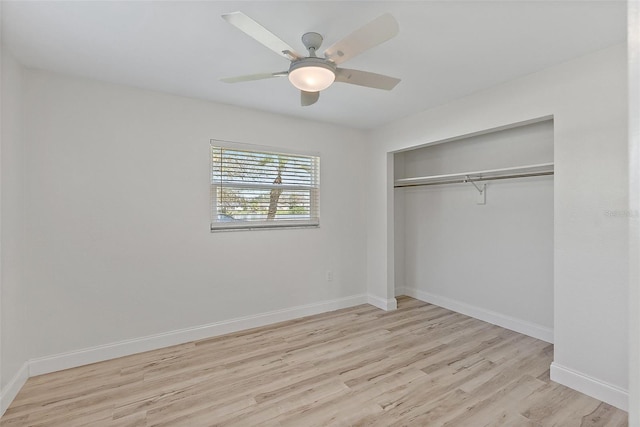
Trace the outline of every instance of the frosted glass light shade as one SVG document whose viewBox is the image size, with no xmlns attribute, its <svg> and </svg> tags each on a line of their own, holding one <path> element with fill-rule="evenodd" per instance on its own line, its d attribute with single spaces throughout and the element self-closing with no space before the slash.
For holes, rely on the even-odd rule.
<svg viewBox="0 0 640 427">
<path fill-rule="evenodd" d="M 297 67 L 291 67 L 288 76 L 291 83 L 298 89 L 309 92 L 317 92 L 328 88 L 335 80 L 335 73 L 330 67 L 323 64 L 319 64 L 307 65 L 301 64 Z"/>
</svg>

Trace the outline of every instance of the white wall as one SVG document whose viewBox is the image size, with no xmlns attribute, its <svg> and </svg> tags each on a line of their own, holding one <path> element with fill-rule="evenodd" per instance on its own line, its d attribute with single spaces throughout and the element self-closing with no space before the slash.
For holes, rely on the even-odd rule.
<svg viewBox="0 0 640 427">
<path fill-rule="evenodd" d="M 398 153 L 395 155 L 404 158 L 404 170 L 402 174 L 396 171 L 396 177 L 401 178 L 425 175 L 434 175 L 504 168 L 525 165 L 553 162 L 553 123 L 550 119 L 533 123 L 464 138 L 431 145 Z"/>
<path fill-rule="evenodd" d="M 629 203 L 629 257 L 629 275 L 630 279 L 629 294 L 629 420 L 629 427 L 640 427 L 640 2 L 630 1 L 628 5 L 628 70 L 629 92 Z"/>
<path fill-rule="evenodd" d="M 621 407 L 626 407 L 627 369 L 627 304 L 628 262 L 627 243 L 628 221 L 615 213 L 627 210 L 627 159 L 626 52 L 623 44 L 530 75 L 388 125 L 370 134 L 371 143 L 367 198 L 369 218 L 367 230 L 367 284 L 369 292 L 386 299 L 394 295 L 393 274 L 394 216 L 388 202 L 392 189 L 387 166 L 389 152 L 548 116 L 554 116 L 555 169 L 554 186 L 554 328 L 555 351 L 552 375 L 554 379 Z"/>
<path fill-rule="evenodd" d="M 29 358 L 36 358 L 266 312 L 364 294 L 365 249 L 364 200 L 362 193 L 364 140 L 362 132 L 196 100 L 28 70 L 25 83 L 27 175 L 27 258 Z M 321 152 L 321 227 L 316 229 L 227 232 L 209 233 L 209 142 L 210 138 Z M 334 271 L 333 282 L 326 281 L 326 271 Z"/>
<path fill-rule="evenodd" d="M 478 192 L 471 183 L 399 188 L 395 190 L 396 220 L 403 218 L 404 229 L 395 229 L 399 245 L 395 252 L 396 273 L 404 269 L 404 282 L 404 293 L 460 311 L 476 310 L 467 314 L 484 315 L 486 320 L 494 320 L 492 316 L 498 316 L 502 325 L 550 341 L 553 337 L 553 180 L 548 176 L 486 182 L 486 205 L 477 205 Z M 551 120 L 403 152 L 395 154 L 402 172 L 395 170 L 396 178 L 404 178 L 484 170 L 553 162 L 553 124 Z"/>
<path fill-rule="evenodd" d="M 25 153 L 22 135 L 22 68 L 4 48 L 2 54 L 2 120 L 0 180 L 1 208 L 1 256 L 0 261 L 1 269 L 1 334 L 2 342 L 0 359 L 1 363 L 0 388 L 6 395 L 8 385 L 15 381 L 26 360 L 26 340 L 24 328 L 24 311 L 26 307 L 26 299 L 22 270 L 22 256 L 24 236 L 24 167 Z"/>
</svg>

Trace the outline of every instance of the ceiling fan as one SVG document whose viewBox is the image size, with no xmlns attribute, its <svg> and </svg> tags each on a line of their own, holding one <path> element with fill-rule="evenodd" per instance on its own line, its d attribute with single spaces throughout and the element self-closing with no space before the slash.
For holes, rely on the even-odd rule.
<svg viewBox="0 0 640 427">
<path fill-rule="evenodd" d="M 291 61 L 289 69 L 284 71 L 269 73 L 254 74 L 220 79 L 224 82 L 233 83 L 287 76 L 292 84 L 301 91 L 301 106 L 310 106 L 318 101 L 320 92 L 328 87 L 335 81 L 379 89 L 391 90 L 399 83 L 400 79 L 370 72 L 337 67 L 338 65 L 369 49 L 381 44 L 397 35 L 400 26 L 392 15 L 385 14 L 370 22 L 334 44 L 325 50 L 322 58 L 315 55 L 323 40 L 320 34 L 313 32 L 304 33 L 301 40 L 308 51 L 309 56 L 302 56 L 278 37 L 253 19 L 241 12 L 222 14 L 223 19 L 259 42 L 268 48 Z"/>
</svg>

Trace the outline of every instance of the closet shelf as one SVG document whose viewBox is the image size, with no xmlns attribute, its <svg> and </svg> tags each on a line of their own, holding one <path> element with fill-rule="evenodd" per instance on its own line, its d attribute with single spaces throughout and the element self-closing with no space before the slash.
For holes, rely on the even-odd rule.
<svg viewBox="0 0 640 427">
<path fill-rule="evenodd" d="M 554 171 L 554 163 L 537 164 L 496 169 L 448 174 L 399 179 L 395 180 L 394 188 L 428 185 L 432 185 L 481 181 L 504 179 L 519 178 L 535 176 L 553 175 Z"/>
</svg>

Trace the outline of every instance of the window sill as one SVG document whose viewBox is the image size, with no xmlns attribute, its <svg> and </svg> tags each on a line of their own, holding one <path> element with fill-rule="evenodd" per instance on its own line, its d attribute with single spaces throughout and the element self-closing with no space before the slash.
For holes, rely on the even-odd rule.
<svg viewBox="0 0 640 427">
<path fill-rule="evenodd" d="M 253 225 L 233 226 L 229 226 L 217 227 L 213 226 L 209 229 L 211 233 L 225 232 L 248 231 L 272 230 L 291 229 L 312 229 L 321 227 L 319 224 L 296 224 L 284 225 Z"/>
</svg>

